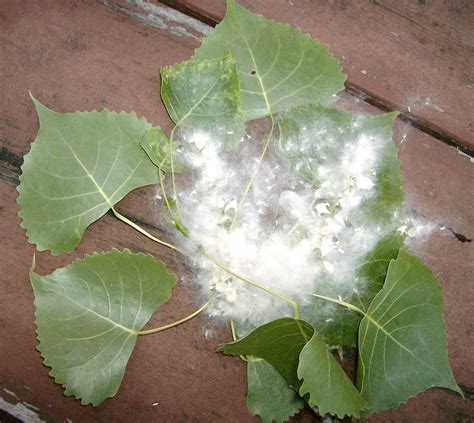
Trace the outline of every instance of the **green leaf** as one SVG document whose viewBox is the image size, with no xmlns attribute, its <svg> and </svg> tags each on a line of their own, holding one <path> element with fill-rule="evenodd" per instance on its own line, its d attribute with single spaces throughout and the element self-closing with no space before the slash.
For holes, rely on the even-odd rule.
<svg viewBox="0 0 474 423">
<path fill-rule="evenodd" d="M 296 389 L 301 385 L 297 375 L 297 371 L 299 360 L 299 355 L 303 347 L 311 338 L 314 332 L 313 327 L 305 321 L 297 320 L 290 318 L 281 318 L 259 327 L 245 337 L 233 342 L 225 344 L 220 350 L 227 354 L 253 356 L 261 358 L 265 360 L 269 363 L 285 378 L 292 387 Z"/>
<path fill-rule="evenodd" d="M 318 407 L 319 413 L 323 416 L 328 413 L 332 415 L 336 415 L 341 418 L 345 415 L 360 417 L 361 411 L 368 405 L 329 350 L 322 337 L 315 332 L 312 338 L 304 347 L 300 355 L 300 361 L 298 369 L 298 376 L 303 382 L 300 388 L 300 395 L 309 394 L 308 402 L 313 407 Z"/>
<path fill-rule="evenodd" d="M 72 251 L 79 243 L 87 227 L 102 216 L 127 194 L 135 188 L 158 182 L 156 169 L 139 145 L 139 139 L 151 125 L 133 113 L 117 113 L 106 110 L 89 112 L 57 113 L 45 107 L 37 100 L 33 99 L 39 116 L 40 128 L 36 139 L 29 152 L 24 158 L 20 179 L 18 203 L 23 207 L 19 214 L 23 220 L 21 226 L 26 230 L 30 242 L 35 244 L 40 251 L 49 249 L 54 254 Z"/>
<path fill-rule="evenodd" d="M 241 138 L 244 127 L 240 111 L 240 103 L 239 80 L 235 60 L 231 54 L 216 60 L 194 60 L 186 61 L 170 67 L 161 68 L 162 83 L 161 92 L 163 100 L 170 116 L 180 130 L 182 138 L 194 142 L 209 142 L 211 139 L 223 143 L 224 148 Z"/>
<path fill-rule="evenodd" d="M 365 401 L 361 396 L 330 352 L 322 339 L 307 322 L 288 318 L 283 318 L 271 322 L 256 329 L 245 337 L 231 343 L 225 344 L 221 349 L 225 354 L 255 356 L 265 360 L 275 368 L 302 397 L 308 394 L 308 401 L 311 406 L 319 408 L 322 415 L 326 413 L 336 414 L 341 417 L 345 414 L 359 416 L 361 409 L 365 407 Z"/>
<path fill-rule="evenodd" d="M 359 324 L 363 316 L 344 307 L 329 308 L 330 313 L 321 313 L 322 307 L 328 302 L 315 297 L 311 303 L 302 308 L 301 313 L 302 318 L 312 324 L 323 338 L 326 343 L 332 347 L 356 347 Z M 362 310 L 366 311 L 370 303 L 383 286 L 390 261 L 397 258 L 400 249 L 404 244 L 404 237 L 395 232 L 386 236 L 380 240 L 372 252 L 365 257 L 357 271 L 357 277 L 364 279 L 365 290 L 360 292 L 349 302 Z M 334 296 L 334 286 L 327 286 L 327 290 L 321 289 L 318 294 L 329 296 Z"/>
<path fill-rule="evenodd" d="M 252 415 L 259 415 L 263 423 L 270 423 L 274 421 L 278 423 L 286 421 L 292 416 L 299 412 L 304 407 L 304 402 L 288 385 L 287 381 L 268 363 L 264 360 L 260 359 L 250 359 L 247 364 L 248 389 L 247 400 L 247 406 Z"/>
<path fill-rule="evenodd" d="M 40 342 L 38 348 L 44 359 L 44 364 L 52 368 L 50 375 L 65 388 L 65 394 L 80 398 L 83 405 L 90 404 L 95 406 L 117 393 L 123 377 L 126 365 L 135 345 L 138 333 L 148 321 L 157 308 L 168 300 L 176 280 L 176 276 L 168 272 L 164 264 L 144 254 L 132 254 L 127 250 L 90 255 L 46 276 L 29 273 L 35 296 L 37 334 Z"/>
<path fill-rule="evenodd" d="M 397 259 L 390 263 L 384 286 L 371 303 L 365 316 L 362 320 L 359 331 L 359 360 L 357 374 L 357 386 L 369 405 L 366 415 L 399 406 L 410 398 L 427 389 L 435 386 L 447 388 L 462 394 L 455 381 L 448 362 L 446 333 L 443 317 L 442 298 L 440 285 L 429 269 L 417 258 L 402 249 Z"/>
<path fill-rule="evenodd" d="M 256 119 L 280 112 L 301 104 L 314 103 L 328 104 L 334 101 L 337 93 L 344 88 L 345 75 L 341 71 L 340 63 L 329 52 L 327 47 L 295 28 L 266 19 L 262 16 L 251 13 L 231 0 L 227 0 L 227 12 L 223 20 L 204 40 L 202 44 L 196 51 L 194 57 L 198 59 L 223 57 L 230 52 L 235 56 L 240 77 L 241 98 L 244 115 L 246 120 Z"/>
<path fill-rule="evenodd" d="M 154 164 L 164 172 L 171 172 L 170 155 L 170 144 L 169 139 L 161 128 L 157 127 L 153 127 L 146 131 L 140 140 L 140 145 Z M 180 173 L 186 170 L 183 162 L 176 154 L 176 143 L 172 142 L 173 152 L 173 169 L 174 173 Z"/>
</svg>

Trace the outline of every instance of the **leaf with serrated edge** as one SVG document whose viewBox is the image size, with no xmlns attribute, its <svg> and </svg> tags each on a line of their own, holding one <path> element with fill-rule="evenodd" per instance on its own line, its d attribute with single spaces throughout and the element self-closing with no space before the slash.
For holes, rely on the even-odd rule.
<svg viewBox="0 0 474 423">
<path fill-rule="evenodd" d="M 270 423 L 274 422 L 279 423 L 283 422 L 300 411 L 304 407 L 304 402 L 288 385 L 287 381 L 268 363 L 262 359 L 254 359 L 250 358 L 247 364 L 247 376 L 248 382 L 247 405 L 250 412 L 254 415 L 258 415 L 263 423 Z"/>
<path fill-rule="evenodd" d="M 399 406 L 410 398 L 431 387 L 444 387 L 463 394 L 455 381 L 448 362 L 446 332 L 443 317 L 441 287 L 429 269 L 417 258 L 406 251 L 401 250 L 397 259 L 390 263 L 384 286 L 371 303 L 365 316 L 361 322 L 359 330 L 359 359 L 357 373 L 357 386 L 369 405 L 366 415 Z"/>
<path fill-rule="evenodd" d="M 264 359 L 269 363 L 288 381 L 289 385 L 303 397 L 308 394 L 308 403 L 314 407 L 321 407 L 322 414 L 327 412 L 341 416 L 346 415 L 359 416 L 361 411 L 365 406 L 365 402 L 335 359 L 320 336 L 316 334 L 312 326 L 305 321 L 288 318 L 282 318 L 266 324 L 256 329 L 245 337 L 231 343 L 225 344 L 220 350 L 227 354 L 254 356 Z"/>
<path fill-rule="evenodd" d="M 332 347 L 356 347 L 359 324 L 362 318 L 360 314 L 346 308 L 338 306 L 331 308 L 331 314 L 320 313 L 321 307 L 328 302 L 314 297 L 311 303 L 301 308 L 301 317 L 313 325 L 326 343 Z M 365 281 L 366 289 L 353 298 L 350 303 L 366 311 L 371 301 L 383 286 L 390 261 L 397 258 L 399 250 L 404 244 L 404 237 L 396 233 L 388 235 L 378 242 L 375 248 L 362 262 L 357 271 L 357 275 Z M 320 289 L 317 293 L 327 296 L 333 296 L 333 287 L 328 286 L 327 291 Z"/>
<path fill-rule="evenodd" d="M 300 354 L 300 360 L 298 368 L 298 377 L 303 380 L 300 390 L 300 395 L 309 394 L 308 402 L 313 407 L 317 407 L 321 415 L 328 413 L 332 415 L 336 415 L 341 418 L 345 415 L 359 417 L 361 412 L 366 406 L 366 402 L 334 357 L 320 335 L 315 332 L 312 338 L 304 347 Z"/>
<path fill-rule="evenodd" d="M 40 129 L 29 153 L 25 156 L 20 179 L 18 203 L 23 207 L 19 214 L 22 219 L 21 227 L 26 230 L 30 242 L 36 244 L 38 251 L 49 250 L 54 254 L 72 251 L 79 243 L 87 227 L 102 216 L 133 189 L 158 182 L 157 170 L 139 145 L 139 138 L 152 126 L 143 119 L 138 119 L 135 113 L 117 113 L 106 110 L 89 112 L 57 113 L 49 109 L 33 98 L 40 120 Z"/>
<path fill-rule="evenodd" d="M 182 139 L 198 143 L 206 143 L 212 140 L 222 143 L 224 149 L 241 138 L 244 128 L 240 107 L 240 101 L 239 80 L 235 60 L 231 54 L 226 57 L 212 60 L 190 60 L 168 67 L 162 67 L 161 72 L 162 80 L 161 93 L 163 101 L 171 118 L 179 129 Z"/>
<path fill-rule="evenodd" d="M 288 382 L 293 388 L 298 388 L 300 384 L 297 375 L 297 370 L 300 352 L 304 346 L 312 337 L 314 330 L 312 326 L 305 321 L 288 318 L 281 318 L 261 326 L 252 331 L 250 334 L 234 342 L 228 343 L 222 346 L 221 351 L 227 354 L 238 355 L 248 355 L 263 358 L 275 368 Z"/>
<path fill-rule="evenodd" d="M 168 272 L 163 263 L 143 254 L 133 254 L 127 250 L 121 251 L 113 250 L 106 253 L 90 255 L 46 276 L 31 272 L 30 276 L 35 296 L 37 334 L 40 342 L 38 348 L 44 359 L 44 365 L 51 367 L 50 375 L 65 388 L 65 394 L 80 398 L 83 405 L 90 404 L 95 406 L 117 393 L 123 377 L 126 365 L 133 350 L 139 332 L 158 308 L 170 298 L 172 289 L 176 281 L 175 275 Z"/>
<path fill-rule="evenodd" d="M 195 52 L 195 58 L 199 59 L 223 57 L 230 52 L 235 55 L 241 82 L 241 99 L 245 120 L 252 120 L 281 112 L 297 105 L 317 102 L 323 104 L 332 103 L 336 98 L 336 94 L 344 88 L 345 75 L 341 71 L 340 62 L 329 53 L 328 48 L 296 28 L 269 20 L 260 15 L 253 14 L 231 0 L 227 0 L 227 12 L 222 22 L 204 39 L 202 44 Z"/>
</svg>

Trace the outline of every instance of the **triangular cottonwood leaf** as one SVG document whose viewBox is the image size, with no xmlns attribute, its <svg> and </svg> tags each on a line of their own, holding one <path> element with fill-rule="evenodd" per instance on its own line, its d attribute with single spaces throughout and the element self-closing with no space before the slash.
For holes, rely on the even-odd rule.
<svg viewBox="0 0 474 423">
<path fill-rule="evenodd" d="M 335 306 L 330 309 L 330 314 L 321 312 L 322 307 L 328 302 L 324 300 L 314 297 L 311 303 L 300 310 L 302 318 L 312 324 L 323 338 L 326 343 L 332 347 L 357 347 L 357 341 L 359 324 L 362 318 L 360 314 L 341 306 Z M 404 244 L 404 237 L 395 232 L 382 238 L 373 250 L 363 260 L 357 270 L 356 276 L 363 279 L 365 288 L 359 292 L 348 302 L 365 311 L 372 300 L 382 287 L 385 279 L 390 261 L 397 258 L 400 249 Z M 333 297 L 335 288 L 328 285 L 327 290 L 320 288 L 318 294 Z"/>
<path fill-rule="evenodd" d="M 365 402 L 335 359 L 320 336 L 316 334 L 313 327 L 305 321 L 288 318 L 282 318 L 266 324 L 256 329 L 245 337 L 231 343 L 226 344 L 220 349 L 226 354 L 254 356 L 262 358 L 272 365 L 287 381 L 293 389 L 299 393 L 301 397 L 305 397 L 313 407 L 321 407 L 322 414 L 327 412 L 341 416 L 346 415 L 359 416 L 361 409 L 365 407 Z"/>
<path fill-rule="evenodd" d="M 198 144 L 213 141 L 222 143 L 224 148 L 241 138 L 244 127 L 240 109 L 240 101 L 239 80 L 235 60 L 231 54 L 225 57 L 213 60 L 193 60 L 182 62 L 170 67 L 162 67 L 161 72 L 162 80 L 161 93 L 163 101 L 171 118 L 179 129 L 182 137 Z"/>
<path fill-rule="evenodd" d="M 247 364 L 248 391 L 247 396 L 247 406 L 252 415 L 258 415 L 263 423 L 281 423 L 288 420 L 292 416 L 299 412 L 304 407 L 304 401 L 288 386 L 288 382 L 274 369 L 274 367 L 262 359 L 256 359 L 250 358 Z"/>
<path fill-rule="evenodd" d="M 135 188 L 158 182 L 156 167 L 151 162 L 139 144 L 139 139 L 151 125 L 144 119 L 139 119 L 135 113 L 117 113 L 106 110 L 89 112 L 57 113 L 47 108 L 37 100 L 33 99 L 40 119 L 40 129 L 30 151 L 24 158 L 20 179 L 18 203 L 23 207 L 19 214 L 23 221 L 21 225 L 26 230 L 30 242 L 35 244 L 40 251 L 49 249 L 54 254 L 72 251 L 79 243 L 87 227 L 102 216 L 127 194 Z"/>
<path fill-rule="evenodd" d="M 242 108 L 246 120 L 252 120 L 283 111 L 300 104 L 315 103 L 327 104 L 335 101 L 337 93 L 344 88 L 345 75 L 341 71 L 340 64 L 328 50 L 327 46 L 323 45 L 298 29 L 269 20 L 260 15 L 253 14 L 232 0 L 227 0 L 227 12 L 222 22 L 204 39 L 202 44 L 196 51 L 194 57 L 198 59 L 223 57 L 230 52 L 235 55 L 240 78 Z"/>
<path fill-rule="evenodd" d="M 81 399 L 82 404 L 98 405 L 106 399 L 116 394 L 122 381 L 126 365 L 134 348 L 138 333 L 158 308 L 170 298 L 172 289 L 176 281 L 175 275 L 169 273 L 163 263 L 143 254 L 132 254 L 128 250 L 89 255 L 46 276 L 31 272 L 30 276 L 35 296 L 37 334 L 40 342 L 38 348 L 44 359 L 44 365 L 51 367 L 50 375 L 65 388 L 65 395 L 71 395 Z"/>
<path fill-rule="evenodd" d="M 369 405 L 366 415 L 399 406 L 410 398 L 431 387 L 444 387 L 463 394 L 455 381 L 448 362 L 446 332 L 443 315 L 441 287 L 429 269 L 417 258 L 402 249 L 397 259 L 390 263 L 384 286 L 371 303 L 365 316 L 361 322 L 359 330 L 359 359 L 357 373 L 357 386 Z"/>
<path fill-rule="evenodd" d="M 332 415 L 336 415 L 341 418 L 345 415 L 359 417 L 362 410 L 368 406 L 366 402 L 329 350 L 323 339 L 318 333 L 314 332 L 312 339 L 306 344 L 300 354 L 300 360 L 298 368 L 298 376 L 303 382 L 299 391 L 302 396 L 309 394 L 308 401 L 312 407 L 317 407 L 320 414 L 324 415 L 328 413 Z"/>
<path fill-rule="evenodd" d="M 140 145 L 147 154 L 151 161 L 160 169 L 164 172 L 171 172 L 170 155 L 170 144 L 169 139 L 163 130 L 157 126 L 152 128 L 148 129 L 140 139 Z M 172 142 L 173 152 L 173 173 L 182 173 L 185 169 L 185 165 L 176 153 L 176 143 Z"/>
</svg>

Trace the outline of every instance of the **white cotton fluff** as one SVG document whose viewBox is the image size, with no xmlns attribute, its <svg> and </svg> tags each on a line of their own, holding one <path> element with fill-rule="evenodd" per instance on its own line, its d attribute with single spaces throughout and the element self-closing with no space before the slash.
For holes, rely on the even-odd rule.
<svg viewBox="0 0 474 423">
<path fill-rule="evenodd" d="M 186 134 L 182 152 L 192 173 L 190 184 L 178 194 L 184 220 L 193 240 L 180 239 L 183 247 L 194 253 L 196 280 L 206 298 L 210 298 L 209 315 L 226 321 L 233 320 L 241 324 L 255 326 L 283 316 L 291 316 L 293 310 L 287 302 L 231 275 L 217 266 L 194 248 L 198 245 L 228 268 L 272 291 L 296 301 L 302 306 L 312 300 L 310 293 L 318 292 L 318 287 L 331 285 L 331 295 L 350 301 L 352 296 L 365 289 L 364 282 L 355 277 L 357 266 L 383 236 L 395 228 L 366 225 L 362 227 L 353 226 L 350 221 L 351 212 L 373 195 L 383 144 L 377 139 L 363 134 L 347 143 L 338 161 L 320 166 L 318 170 L 321 185 L 316 189 L 269 151 L 261 163 L 253 158 L 259 157 L 262 144 L 246 137 L 232 153 L 221 153 L 221 146 L 211 135 L 197 132 Z M 251 175 L 259 168 L 248 196 L 240 209 L 237 223 L 229 229 Z"/>
</svg>

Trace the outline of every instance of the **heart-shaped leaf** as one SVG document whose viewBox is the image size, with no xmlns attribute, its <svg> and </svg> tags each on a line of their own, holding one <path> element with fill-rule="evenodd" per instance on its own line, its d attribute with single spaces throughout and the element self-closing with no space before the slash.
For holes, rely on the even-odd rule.
<svg viewBox="0 0 474 423">
<path fill-rule="evenodd" d="M 361 322 L 359 332 L 359 360 L 357 374 L 357 385 L 361 393 L 368 402 L 368 409 L 365 414 L 369 414 L 396 407 L 422 391 L 435 386 L 447 388 L 462 394 L 455 381 L 448 362 L 447 350 L 446 331 L 443 319 L 442 298 L 440 286 L 433 274 L 419 259 L 402 249 L 397 259 L 390 263 L 384 286 L 371 303 L 365 316 Z"/>
<path fill-rule="evenodd" d="M 247 364 L 247 375 L 248 383 L 247 404 L 249 411 L 254 415 L 258 415 L 263 423 L 281 423 L 288 420 L 288 418 L 299 412 L 304 407 L 304 401 L 288 386 L 288 382 L 268 363 L 262 359 L 254 359 L 250 358 Z"/>
<path fill-rule="evenodd" d="M 134 348 L 139 332 L 158 308 L 170 298 L 172 289 L 176 281 L 176 276 L 168 272 L 164 264 L 144 254 L 133 254 L 128 251 L 113 250 L 107 253 L 90 255 L 46 276 L 41 276 L 31 271 L 30 276 L 35 296 L 37 335 L 40 342 L 38 348 L 44 359 L 44 363 L 51 368 L 50 375 L 65 388 L 65 395 L 71 395 L 81 399 L 82 405 L 91 404 L 95 406 L 117 393 L 129 358 Z"/>
<path fill-rule="evenodd" d="M 26 230 L 30 242 L 35 244 L 40 251 L 49 249 L 54 254 L 72 251 L 79 243 L 87 227 L 102 216 L 127 194 L 135 188 L 156 183 L 158 179 L 156 167 L 152 164 L 139 144 L 140 137 L 152 126 L 143 119 L 138 119 L 135 113 L 117 113 L 106 110 L 89 112 L 57 113 L 47 108 L 38 101 L 33 98 L 40 120 L 40 129 L 30 151 L 24 158 L 20 179 L 18 203 L 23 207 L 19 214 L 23 220 L 21 226 Z"/>
<path fill-rule="evenodd" d="M 247 121 L 283 111 L 300 104 L 315 103 L 327 104 L 335 101 L 337 93 L 344 88 L 345 75 L 341 71 L 340 63 L 329 52 L 327 47 L 295 28 L 269 20 L 260 15 L 254 14 L 236 4 L 234 0 L 227 0 L 227 12 L 222 22 L 204 39 L 202 44 L 195 52 L 195 59 L 216 58 L 223 57 L 230 52 L 235 56 L 240 78 L 241 98 L 244 115 Z"/>
</svg>

